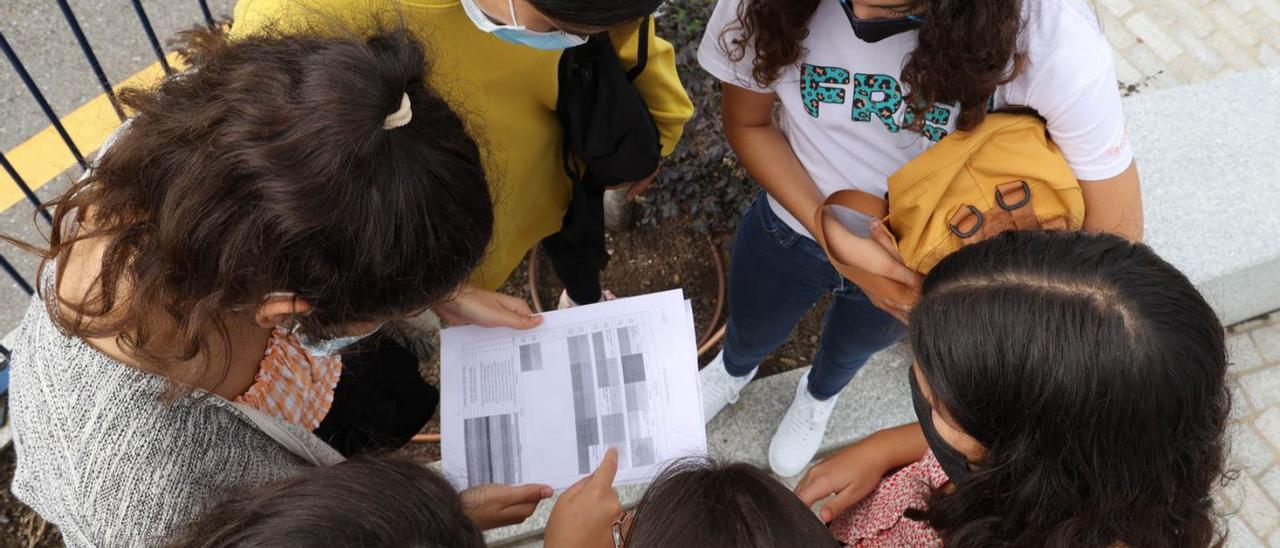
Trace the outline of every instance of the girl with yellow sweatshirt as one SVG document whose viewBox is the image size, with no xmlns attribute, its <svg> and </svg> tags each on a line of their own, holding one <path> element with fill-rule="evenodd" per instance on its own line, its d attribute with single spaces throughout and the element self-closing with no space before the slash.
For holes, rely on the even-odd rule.
<svg viewBox="0 0 1280 548">
<path fill-rule="evenodd" d="M 657 125 L 664 156 L 674 149 L 694 109 L 676 73 L 673 46 L 653 34 L 652 25 L 639 24 L 661 4 L 661 0 L 239 0 L 231 37 L 248 35 L 273 26 L 285 30 L 313 28 L 334 22 L 357 29 L 380 17 L 393 16 L 423 42 L 433 65 L 430 85 L 467 119 L 469 131 L 482 144 L 494 202 L 495 233 L 488 255 L 471 280 L 474 286 L 488 291 L 499 287 L 532 247 L 559 230 L 571 198 L 571 183 L 565 172 L 561 152 L 563 130 L 556 112 L 559 87 L 558 67 L 563 50 L 583 43 L 588 35 L 607 31 L 624 67 L 636 65 L 638 52 L 647 49 L 646 69 L 633 81 Z M 527 327 L 526 308 L 495 298 L 490 311 L 497 322 Z M 633 185 L 631 194 L 638 194 L 652 182 L 652 177 Z M 639 48 L 641 28 L 647 31 L 648 48 Z"/>
</svg>

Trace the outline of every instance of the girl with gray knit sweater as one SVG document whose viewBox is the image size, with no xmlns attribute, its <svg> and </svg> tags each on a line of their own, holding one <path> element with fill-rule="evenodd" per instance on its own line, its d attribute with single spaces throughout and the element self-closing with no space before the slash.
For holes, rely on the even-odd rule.
<svg viewBox="0 0 1280 548">
<path fill-rule="evenodd" d="M 427 61 L 421 46 L 405 32 L 385 32 L 364 40 L 257 35 L 226 44 L 210 33 L 189 36 L 203 48 L 191 57 L 192 68 L 148 90 L 128 90 L 119 97 L 134 114 L 86 176 L 55 202 L 55 224 L 42 254 L 41 292 L 28 309 L 13 352 L 11 406 L 17 456 L 13 493 L 60 528 L 69 546 L 131 546 L 156 544 L 232 490 L 266 483 L 343 460 L 342 454 L 312 432 L 330 411 L 343 366 L 335 353 L 385 323 L 433 308 L 450 322 L 527 327 L 537 323 L 523 302 L 463 285 L 488 246 L 494 220 L 481 154 L 462 118 L 424 84 Z M 474 521 L 493 524 L 522 521 L 551 490 L 543 486 L 493 487 L 467 509 Z"/>
</svg>

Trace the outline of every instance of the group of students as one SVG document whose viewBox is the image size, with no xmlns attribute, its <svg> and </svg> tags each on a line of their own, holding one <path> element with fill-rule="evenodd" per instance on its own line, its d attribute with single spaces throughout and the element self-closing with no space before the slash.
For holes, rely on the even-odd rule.
<svg viewBox="0 0 1280 548">
<path fill-rule="evenodd" d="M 561 149 L 559 62 L 563 51 L 597 35 L 611 41 L 623 66 L 646 65 L 632 82 L 650 111 L 664 154 L 672 151 L 693 108 L 675 72 L 673 48 L 646 21 L 660 0 L 239 0 L 230 33 L 188 32 L 190 68 L 152 88 L 120 94 L 134 116 L 109 140 L 85 177 L 54 202 L 55 222 L 42 255 L 40 285 L 13 347 L 11 410 L 18 460 L 12 491 L 60 529 L 68 545 L 290 546 L 483 546 L 481 530 L 524 521 L 553 492 L 546 485 L 482 486 L 460 491 L 423 466 L 378 455 L 405 444 L 433 414 L 438 395 L 419 375 L 417 349 L 386 328 L 431 310 L 448 323 L 530 328 L 540 321 L 520 299 L 494 292 L 529 249 L 559 232 L 573 193 Z M 907 377 L 918 422 L 877 432 L 812 466 L 792 491 L 765 471 L 745 464 L 683 459 L 659 476 L 635 508 L 624 512 L 612 487 L 617 455 L 610 451 L 593 474 L 559 495 L 544 540 L 552 548 L 627 546 L 1206 546 L 1222 540 L 1210 492 L 1224 474 L 1224 431 L 1230 407 L 1223 328 L 1186 277 L 1143 245 L 1139 178 L 1126 137 L 1109 47 L 1086 0 L 719 0 L 697 55 L 703 69 L 722 81 L 725 136 L 763 192 L 741 220 L 732 255 L 725 349 L 698 375 L 707 422 L 735 400 L 764 360 L 824 295 L 831 295 L 818 350 L 769 446 L 769 464 L 776 476 L 797 477 L 814 460 L 838 396 L 870 355 L 906 337 L 915 360 Z M 921 277 L 882 245 L 883 224 L 853 214 L 816 227 L 814 214 L 827 195 L 848 188 L 882 196 L 888 176 L 949 134 L 978 127 L 988 112 L 1012 106 L 1035 109 L 1080 182 L 1087 210 L 1083 232 L 1012 231 L 958 250 Z M 833 267 L 826 251 L 872 274 L 919 291 L 919 302 L 907 303 L 850 282 Z M 597 280 L 565 292 L 562 307 L 610 297 Z M 629 185 L 641 193 L 653 177 Z"/>
</svg>

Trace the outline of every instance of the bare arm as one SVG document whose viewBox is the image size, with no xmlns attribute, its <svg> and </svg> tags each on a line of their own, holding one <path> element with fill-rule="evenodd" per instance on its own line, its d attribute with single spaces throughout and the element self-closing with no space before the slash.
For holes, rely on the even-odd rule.
<svg viewBox="0 0 1280 548">
<path fill-rule="evenodd" d="M 757 182 L 813 235 L 823 229 L 830 254 L 845 263 L 855 265 L 874 276 L 884 277 L 910 288 L 919 287 L 920 277 L 884 246 L 869 239 L 857 237 L 832 216 L 826 216 L 823 227 L 815 227 L 817 209 L 822 206 L 825 197 L 802 164 L 773 118 L 773 108 L 777 100 L 777 95 L 759 93 L 723 83 L 723 117 L 726 136 L 742 164 Z M 872 287 L 861 287 L 875 305 L 902 320 L 908 305 L 891 295 L 878 294 Z"/>
<path fill-rule="evenodd" d="M 1111 232 L 1125 237 L 1133 241 L 1142 241 L 1144 234 L 1144 218 L 1139 176 L 1136 163 L 1132 163 L 1124 172 L 1112 178 L 1093 181 L 1080 180 L 1086 207 L 1085 230 L 1097 232 Z"/>
<path fill-rule="evenodd" d="M 756 181 L 812 234 L 817 233 L 814 224 L 814 213 L 823 202 L 823 197 L 817 186 L 803 166 L 774 120 L 772 112 L 777 99 L 776 93 L 758 93 L 724 82 L 723 87 L 723 124 L 727 138 L 742 164 Z"/>
<path fill-rule="evenodd" d="M 817 502 L 834 494 L 833 498 L 824 505 L 819 514 L 823 522 L 828 522 L 858 503 L 873 491 L 887 472 L 920 460 L 929 448 L 918 422 L 881 430 L 836 452 L 815 466 L 802 478 L 795 491 L 804 503 L 811 506 Z"/>
</svg>

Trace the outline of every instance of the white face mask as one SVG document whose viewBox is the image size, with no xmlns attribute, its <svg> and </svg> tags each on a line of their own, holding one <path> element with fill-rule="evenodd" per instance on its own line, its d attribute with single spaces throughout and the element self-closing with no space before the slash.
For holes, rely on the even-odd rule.
<svg viewBox="0 0 1280 548">
<path fill-rule="evenodd" d="M 581 45 L 587 42 L 587 37 L 572 34 L 559 30 L 544 32 L 531 31 L 518 23 L 513 0 L 508 0 L 512 25 L 500 25 L 496 23 L 472 0 L 460 0 L 464 10 L 473 23 L 479 30 L 493 35 L 504 41 L 511 43 L 548 51 L 561 50 Z"/>
</svg>

